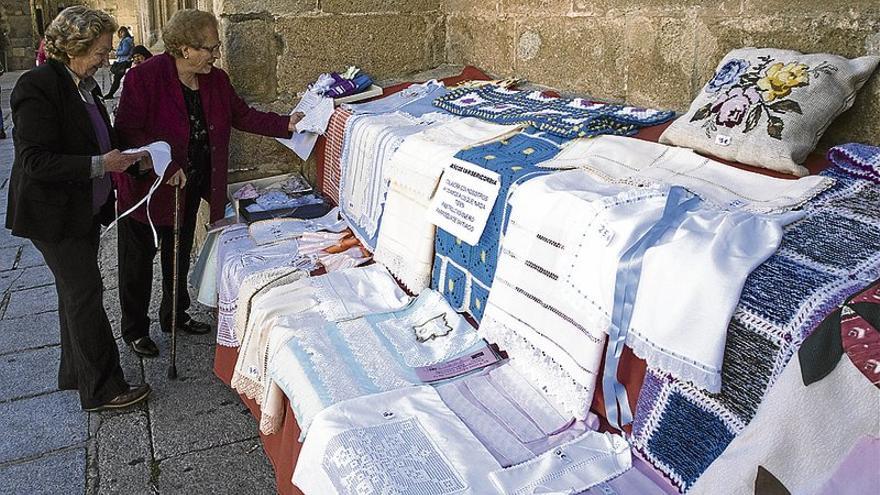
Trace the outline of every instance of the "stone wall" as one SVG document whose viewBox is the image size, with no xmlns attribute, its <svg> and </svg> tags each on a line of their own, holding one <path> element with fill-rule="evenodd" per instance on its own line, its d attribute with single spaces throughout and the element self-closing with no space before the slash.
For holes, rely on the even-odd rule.
<svg viewBox="0 0 880 495">
<path fill-rule="evenodd" d="M 440 0 L 214 0 L 213 11 L 221 19 L 222 65 L 227 66 L 234 85 L 240 95 L 255 106 L 284 113 L 289 112 L 301 92 L 322 72 L 341 71 L 351 64 L 363 67 L 376 79 L 397 76 L 434 67 L 444 62 L 446 36 L 444 18 L 439 9 Z M 231 181 L 300 169 L 313 178 L 314 164 L 305 167 L 292 153 L 271 139 L 235 132 L 231 149 Z"/>
<path fill-rule="evenodd" d="M 5 57 L 5 61 L 1 58 L 0 62 L 6 63 L 8 70 L 19 70 L 31 68 L 35 63 L 34 27 L 31 18 L 29 0 L 0 0 L 0 10 L 2 14 L 0 22 L 0 30 L 7 33 L 7 46 L 5 46 L 5 54 L 0 50 L 0 57 Z"/>
<path fill-rule="evenodd" d="M 74 5 L 85 4 L 95 7 L 99 2 L 101 7 L 109 2 L 102 0 L 0 0 L 0 10 L 2 14 L 0 22 L 0 28 L 7 33 L 9 44 L 5 50 L 6 62 L 9 70 L 25 70 L 35 67 L 36 51 L 43 31 L 63 8 Z M 42 16 L 42 26 L 38 25 L 38 11 Z M 113 8 L 109 8 L 107 12 L 114 13 Z"/>
<path fill-rule="evenodd" d="M 442 0 L 441 11 L 446 15 L 446 48 L 447 62 L 476 65 L 499 76 L 521 76 L 533 82 L 602 99 L 684 111 L 727 51 L 744 46 L 774 47 L 810 52 L 828 52 L 850 57 L 880 53 L 880 0 L 789 0 L 782 2 L 749 0 Z M 824 145 L 852 141 L 880 144 L 880 78 L 876 74 L 862 90 L 852 109 L 837 120 L 827 132 Z"/>
<path fill-rule="evenodd" d="M 341 69 L 352 63 L 367 68 L 376 78 L 397 77 L 443 63 L 475 65 L 497 76 L 521 76 L 533 82 L 600 99 L 684 111 L 727 50 L 745 46 L 779 47 L 807 52 L 830 52 L 849 57 L 880 53 L 880 0 L 791 0 L 784 2 L 746 0 L 454 0 L 214 0 L 211 9 L 221 19 L 222 61 L 242 97 L 261 108 L 288 111 L 301 91 L 322 72 Z M 826 134 L 823 146 L 848 140 L 880 144 L 880 77 L 875 76 L 865 85 L 852 109 L 835 122 Z M 270 140 L 238 133 L 234 136 L 231 161 L 238 178 L 290 170 L 301 166 L 289 152 Z M 212 0 L 197 1 L 202 10 Z M 304 169 L 313 176 L 313 166 Z M 152 4 L 158 0 L 139 0 Z"/>
<path fill-rule="evenodd" d="M 119 26 L 124 26 L 128 27 L 135 40 L 135 44 L 143 44 L 143 38 L 139 21 L 138 6 L 137 0 L 89 0 L 90 7 L 103 10 L 114 17 Z M 117 45 L 119 40 L 114 33 L 113 42 L 114 49 Z"/>
</svg>

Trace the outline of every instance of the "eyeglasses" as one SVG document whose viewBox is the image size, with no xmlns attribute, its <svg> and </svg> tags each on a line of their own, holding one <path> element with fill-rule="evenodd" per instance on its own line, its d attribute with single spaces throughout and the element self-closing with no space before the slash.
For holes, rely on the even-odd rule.
<svg viewBox="0 0 880 495">
<path fill-rule="evenodd" d="M 196 46 L 195 48 L 202 50 L 205 50 L 213 54 L 214 53 L 220 53 L 220 50 L 222 43 L 219 42 L 215 45 L 210 47 L 202 46 Z"/>
</svg>

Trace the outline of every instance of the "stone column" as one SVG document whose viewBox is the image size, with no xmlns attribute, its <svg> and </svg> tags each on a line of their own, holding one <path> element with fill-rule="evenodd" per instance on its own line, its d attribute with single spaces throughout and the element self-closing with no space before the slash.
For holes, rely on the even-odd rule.
<svg viewBox="0 0 880 495">
<path fill-rule="evenodd" d="M 0 7 L 3 11 L 4 23 L 2 27 L 7 33 L 5 52 L 5 62 L 8 70 L 16 70 L 29 69 L 35 65 L 35 53 L 37 38 L 35 34 L 35 29 L 31 16 L 31 9 L 28 0 L 1 0 Z"/>
</svg>

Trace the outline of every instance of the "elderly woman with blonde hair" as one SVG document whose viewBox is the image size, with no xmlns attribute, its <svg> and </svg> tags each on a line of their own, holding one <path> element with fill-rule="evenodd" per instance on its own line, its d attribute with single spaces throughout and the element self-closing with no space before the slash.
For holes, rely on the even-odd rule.
<svg viewBox="0 0 880 495">
<path fill-rule="evenodd" d="M 181 188 L 179 256 L 179 273 L 185 275 L 188 270 L 200 199 L 205 199 L 210 205 L 210 222 L 223 218 L 228 174 L 228 147 L 232 128 L 271 137 L 290 137 L 301 115 L 286 116 L 254 110 L 238 97 L 226 73 L 213 65 L 220 55 L 221 46 L 216 18 L 210 13 L 192 9 L 177 11 L 164 27 L 162 35 L 166 51 L 145 61 L 129 71 L 118 106 L 116 126 L 122 140 L 129 146 L 140 146 L 156 140 L 166 141 L 171 145 L 172 162 L 165 173 L 166 182 L 150 197 L 148 217 L 146 204 L 119 221 L 119 289 L 122 313 L 122 336 L 135 353 L 144 356 L 158 356 L 158 348 L 149 336 L 150 321 L 148 311 L 150 302 L 153 260 L 157 252 L 147 218 L 157 225 L 163 281 L 159 318 L 161 330 L 170 333 L 173 289 L 173 219 L 175 214 L 174 187 Z M 155 176 L 138 179 L 119 173 L 119 208 L 131 208 L 148 193 Z M 207 333 L 211 328 L 185 314 L 191 303 L 186 286 L 186 276 L 179 276 L 178 281 L 178 329 L 193 334 Z"/>
<path fill-rule="evenodd" d="M 117 149 L 117 140 L 93 76 L 107 61 L 116 24 L 108 14 L 81 6 L 64 9 L 52 22 L 45 34 L 48 62 L 22 75 L 14 88 L 11 99 L 15 156 L 10 179 L 6 225 L 14 235 L 30 239 L 43 256 L 55 279 L 58 301 L 61 353 L 58 381 L 60 389 L 78 390 L 83 409 L 89 411 L 126 407 L 144 400 L 150 393 L 149 385 L 129 386 L 120 365 L 118 349 L 103 304 L 103 287 L 98 262 L 99 227 L 114 217 L 114 204 L 110 172 L 127 172 L 138 176 L 143 154 L 124 154 Z"/>
</svg>

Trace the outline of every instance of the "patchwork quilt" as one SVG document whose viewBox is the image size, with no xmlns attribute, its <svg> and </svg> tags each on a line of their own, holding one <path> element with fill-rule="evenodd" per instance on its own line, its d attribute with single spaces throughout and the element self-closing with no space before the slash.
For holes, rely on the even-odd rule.
<svg viewBox="0 0 880 495">
<path fill-rule="evenodd" d="M 836 184 L 805 206 L 807 218 L 787 226 L 780 249 L 749 276 L 729 326 L 720 393 L 712 394 L 664 374 L 649 369 L 639 398 L 631 442 L 683 492 L 687 491 L 752 419 L 763 399 L 803 341 L 836 306 L 880 276 L 880 184 L 849 175 L 841 168 L 832 168 L 821 174 L 836 179 Z"/>
</svg>

